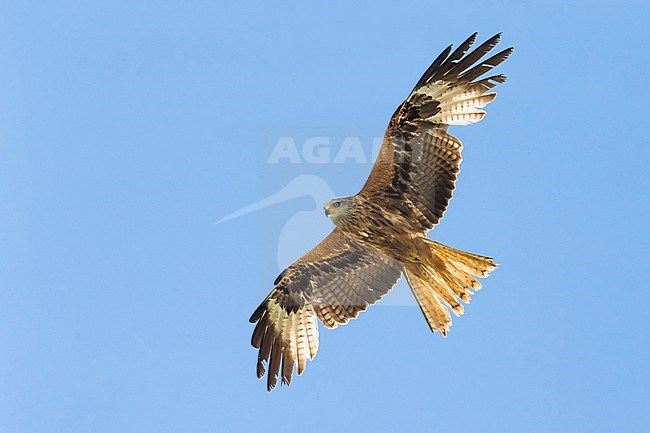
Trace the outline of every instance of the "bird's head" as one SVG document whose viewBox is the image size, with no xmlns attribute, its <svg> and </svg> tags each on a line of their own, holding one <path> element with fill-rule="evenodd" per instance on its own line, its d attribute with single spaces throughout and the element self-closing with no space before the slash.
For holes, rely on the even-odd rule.
<svg viewBox="0 0 650 433">
<path fill-rule="evenodd" d="M 352 197 L 341 197 L 339 198 L 335 198 L 329 201 L 324 205 L 325 215 L 336 225 L 338 225 L 338 222 L 345 218 L 348 214 L 350 210 L 352 203 Z"/>
</svg>

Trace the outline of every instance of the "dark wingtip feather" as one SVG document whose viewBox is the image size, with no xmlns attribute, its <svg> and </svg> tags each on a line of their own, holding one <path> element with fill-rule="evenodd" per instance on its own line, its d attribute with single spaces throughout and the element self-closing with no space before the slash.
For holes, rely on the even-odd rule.
<svg viewBox="0 0 650 433">
<path fill-rule="evenodd" d="M 478 32 L 475 32 L 463 42 L 459 45 L 457 49 L 453 51 L 449 57 L 445 62 L 445 65 L 455 61 L 461 58 L 473 44 L 477 38 Z"/>
<path fill-rule="evenodd" d="M 468 70 L 459 75 L 458 79 L 465 82 L 470 82 L 491 70 L 499 65 L 509 57 L 513 50 L 512 47 L 504 50 L 494 55 Z"/>
<path fill-rule="evenodd" d="M 277 385 L 277 379 L 280 368 L 281 360 L 282 357 L 281 352 L 281 346 L 279 338 L 275 338 L 273 342 L 268 366 L 267 379 L 267 390 L 270 391 Z"/>
<path fill-rule="evenodd" d="M 493 36 L 485 41 L 465 56 L 459 59 L 457 63 L 448 70 L 444 75 L 446 79 L 453 81 L 465 70 L 471 67 L 476 62 L 495 47 L 500 39 L 501 35 L 500 33 Z"/>
<path fill-rule="evenodd" d="M 254 323 L 258 322 L 264 313 L 266 311 L 267 307 L 268 298 L 262 302 L 256 309 L 252 314 L 249 320 L 250 323 Z"/>
<path fill-rule="evenodd" d="M 457 64 L 462 58 L 472 45 L 475 41 L 478 34 L 478 32 L 475 32 L 463 42 L 458 46 L 436 70 L 437 71 L 433 71 L 432 75 L 429 81 L 435 81 L 440 79 L 446 75 L 449 71 L 455 68 Z"/>
<path fill-rule="evenodd" d="M 258 359 L 256 375 L 257 373 L 257 378 L 260 379 L 264 376 L 265 372 L 265 369 L 262 361 Z"/>
<path fill-rule="evenodd" d="M 453 65 L 456 60 L 460 59 L 469 48 L 475 41 L 479 32 L 475 32 L 466 39 L 466 40 L 459 45 L 457 49 L 451 52 L 453 45 L 449 45 L 446 49 L 441 52 L 423 74 L 414 87 L 413 90 L 414 91 L 425 85 L 433 79 L 438 79 L 441 71 L 445 71 L 448 70 L 449 65 Z"/>
<path fill-rule="evenodd" d="M 414 87 L 413 92 L 426 84 L 427 84 L 432 75 L 434 74 L 437 69 L 446 59 L 449 55 L 454 45 L 449 45 L 446 49 L 441 52 L 431 64 L 423 74 Z"/>
<path fill-rule="evenodd" d="M 493 56 L 492 58 L 498 58 L 499 63 L 500 63 L 506 60 L 512 53 L 514 51 L 514 47 L 509 47 L 498 53 Z"/>
<path fill-rule="evenodd" d="M 255 348 L 260 348 L 267 327 L 265 323 L 261 319 L 255 327 L 251 339 L 251 345 Z"/>
<path fill-rule="evenodd" d="M 498 74 L 500 75 L 491 76 L 472 83 L 472 86 L 482 86 L 485 92 L 493 88 L 498 84 L 506 82 L 506 76 L 502 74 Z"/>
<path fill-rule="evenodd" d="M 478 35 L 478 31 L 476 31 L 467 38 L 461 45 L 468 44 L 468 48 L 470 46 L 475 42 Z"/>
<path fill-rule="evenodd" d="M 451 53 L 452 46 L 447 47 L 434 61 L 425 72 L 414 87 L 413 92 L 430 83 L 439 80 L 444 80 L 450 82 L 461 81 L 465 83 L 470 83 L 501 63 L 514 51 L 512 46 L 477 64 L 480 59 L 494 48 L 501 41 L 502 32 L 497 33 L 470 52 L 466 54 L 469 49 L 476 40 L 478 32 L 475 32 L 462 43 Z M 498 79 L 482 79 L 471 84 L 480 83 L 488 89 L 493 88 L 496 82 L 504 82 Z"/>
<path fill-rule="evenodd" d="M 259 319 L 263 313 L 263 309 L 261 304 L 253 313 L 250 317 L 249 319 L 249 323 L 256 323 Z"/>
</svg>

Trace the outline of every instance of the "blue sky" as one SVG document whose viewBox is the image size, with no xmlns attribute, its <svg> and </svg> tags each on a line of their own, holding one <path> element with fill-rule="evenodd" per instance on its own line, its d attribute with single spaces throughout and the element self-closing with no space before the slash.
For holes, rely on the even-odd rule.
<svg viewBox="0 0 650 433">
<path fill-rule="evenodd" d="M 650 431 L 648 308 L 648 225 L 647 54 L 648 6 L 642 2 L 446 2 L 357 2 L 236 4 L 228 2 L 23 2 L 0 4 L 0 389 L 0 431 L 7 433 L 48 432 L 133 432 L 300 431 L 555 432 Z M 484 38 L 502 30 L 504 46 L 515 45 L 515 54 L 499 69 L 510 77 L 481 124 L 452 130 L 466 145 L 456 197 L 434 238 L 455 247 L 493 256 L 501 264 L 445 339 L 431 334 L 403 284 L 353 323 L 331 332 L 321 327 L 321 351 L 302 377 L 269 394 L 255 376 L 256 352 L 248 345 L 252 328 L 247 319 L 277 275 L 279 242 L 288 256 L 300 256 L 307 240 L 320 237 L 330 228 L 315 201 L 304 195 L 217 225 L 219 219 L 283 188 L 296 175 L 318 175 L 335 194 L 353 194 L 363 185 L 370 163 L 268 165 L 267 156 L 279 137 L 330 136 L 332 153 L 351 135 L 365 146 L 381 133 L 390 115 L 437 53 L 449 43 L 458 43 L 476 30 Z M 285 223 L 301 212 L 308 218 L 281 237 Z"/>
</svg>

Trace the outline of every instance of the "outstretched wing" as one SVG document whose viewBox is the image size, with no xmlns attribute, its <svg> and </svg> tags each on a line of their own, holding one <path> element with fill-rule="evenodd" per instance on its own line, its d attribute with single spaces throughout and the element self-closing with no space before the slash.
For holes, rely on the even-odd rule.
<svg viewBox="0 0 650 433">
<path fill-rule="evenodd" d="M 259 350 L 257 369 L 258 379 L 265 374 L 264 362 L 268 362 L 267 387 L 269 391 L 275 387 L 281 366 L 283 383 L 289 384 L 295 362 L 299 376 L 304 371 L 307 359 L 312 360 L 318 351 L 318 328 L 317 317 L 327 328 L 334 328 L 340 324 L 344 324 L 384 296 L 395 284 L 401 275 L 402 267 L 396 262 L 384 256 L 372 248 L 361 244 L 345 236 L 336 228 L 322 242 L 282 272 L 274 282 L 275 287 L 250 318 L 251 323 L 257 322 L 252 338 L 252 345 Z"/>
<path fill-rule="evenodd" d="M 447 132 L 449 125 L 466 125 L 480 121 L 486 113 L 481 109 L 497 97 L 495 92 L 487 92 L 497 84 L 505 82 L 505 75 L 495 75 L 477 80 L 481 76 L 505 60 L 514 48 L 509 48 L 477 63 L 486 54 L 496 45 L 500 38 L 500 33 L 494 36 L 469 53 L 465 54 L 476 39 L 476 32 L 451 53 L 451 45 L 439 55 L 417 83 L 409 96 L 398 108 L 389 122 L 378 158 L 365 185 L 359 194 L 376 201 L 385 208 L 392 208 L 400 204 L 403 213 L 415 220 L 423 231 L 431 229 L 442 218 L 454 190 L 461 160 L 462 143 Z"/>
</svg>

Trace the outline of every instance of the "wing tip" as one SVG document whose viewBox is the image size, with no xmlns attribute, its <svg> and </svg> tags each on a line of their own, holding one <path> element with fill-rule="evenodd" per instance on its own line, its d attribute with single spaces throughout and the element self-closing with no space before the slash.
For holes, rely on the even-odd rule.
<svg viewBox="0 0 650 433">
<path fill-rule="evenodd" d="M 251 315 L 249 319 L 249 323 L 255 323 L 259 321 L 262 317 L 264 313 L 268 308 L 268 302 L 270 298 L 271 294 L 269 294 L 269 296 L 261 303 L 259 305 Z"/>
<path fill-rule="evenodd" d="M 508 58 L 514 51 L 515 50 L 514 46 L 510 46 L 499 53 L 496 55 L 502 55 L 504 56 L 504 60 Z"/>
</svg>

